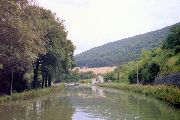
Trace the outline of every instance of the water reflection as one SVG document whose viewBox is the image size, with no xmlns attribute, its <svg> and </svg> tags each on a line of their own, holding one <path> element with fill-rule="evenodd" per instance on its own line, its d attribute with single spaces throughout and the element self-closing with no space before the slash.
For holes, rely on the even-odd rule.
<svg viewBox="0 0 180 120">
<path fill-rule="evenodd" d="M 97 97 L 106 97 L 104 93 L 104 90 L 99 88 L 95 86 L 90 87 L 92 88 L 92 94 L 93 92 L 96 96 Z"/>
<path fill-rule="evenodd" d="M 83 88 L 72 91 L 74 92 L 69 97 L 74 108 L 76 108 L 76 111 L 73 116 L 78 116 L 82 114 L 83 116 L 87 116 L 86 119 L 91 118 L 96 118 L 112 120 L 120 119 L 121 120 L 135 120 L 133 119 L 141 120 L 145 120 L 143 119 L 150 120 L 166 120 L 175 119 L 179 120 L 180 118 L 180 110 L 176 109 L 161 102 L 157 100 L 133 93 L 122 91 L 115 90 L 111 89 L 101 89 L 94 86 L 90 89 L 91 88 Z M 76 92 L 81 93 L 77 95 L 76 96 Z M 70 93 L 68 89 L 67 91 L 69 93 Z"/>
<path fill-rule="evenodd" d="M 12 103 L 5 105 L 0 105 L 0 120 L 71 120 L 72 116 L 73 113 L 75 109 L 72 108 L 72 106 L 67 97 L 62 97 L 64 98 L 51 96 L 50 97 L 46 97 L 42 99 L 35 100 L 29 101 L 24 101 L 20 102 Z"/>
<path fill-rule="evenodd" d="M 27 101 L 13 103 L 2 105 L 0 105 L 0 120 L 59 120 L 116 120 L 180 120 L 180 110 L 154 99 L 153 98 L 125 91 L 110 89 L 105 89 L 99 88 L 95 86 L 89 87 L 69 87 L 64 90 L 64 92 L 44 97 L 40 99 L 35 99 Z"/>
</svg>

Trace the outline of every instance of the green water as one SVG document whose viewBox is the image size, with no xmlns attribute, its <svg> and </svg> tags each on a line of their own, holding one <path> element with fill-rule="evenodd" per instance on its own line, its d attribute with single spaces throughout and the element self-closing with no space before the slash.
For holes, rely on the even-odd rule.
<svg viewBox="0 0 180 120">
<path fill-rule="evenodd" d="M 31 99 L 31 100 L 15 102 L 3 104 L 0 104 L 0 120 L 180 120 L 180 109 L 175 108 L 153 98 L 125 91 L 110 89 L 105 89 L 94 87 L 75 87 L 67 88 L 62 92 L 45 96 L 41 98 Z"/>
</svg>

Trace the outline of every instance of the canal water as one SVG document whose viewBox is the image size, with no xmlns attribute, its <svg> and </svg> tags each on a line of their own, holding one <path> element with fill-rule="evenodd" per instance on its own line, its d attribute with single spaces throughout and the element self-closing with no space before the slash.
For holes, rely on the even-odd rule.
<svg viewBox="0 0 180 120">
<path fill-rule="evenodd" d="M 39 98 L 23 101 L 14 102 L 2 104 L 0 104 L 0 120 L 180 120 L 180 109 L 175 108 L 153 98 L 126 91 L 110 89 L 99 88 L 95 86 L 90 87 L 84 86 L 79 87 L 69 87 L 62 91 L 58 93 L 53 93 L 50 95 Z"/>
</svg>

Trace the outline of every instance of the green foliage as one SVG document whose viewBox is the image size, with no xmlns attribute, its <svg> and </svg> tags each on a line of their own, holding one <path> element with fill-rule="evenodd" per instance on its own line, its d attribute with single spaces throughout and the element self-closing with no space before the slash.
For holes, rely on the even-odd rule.
<svg viewBox="0 0 180 120">
<path fill-rule="evenodd" d="M 87 72 L 81 72 L 80 75 L 80 79 L 91 79 L 95 77 L 95 74 L 91 71 Z"/>
<path fill-rule="evenodd" d="M 81 80 L 78 82 L 83 84 L 87 82 L 84 80 Z"/>
<path fill-rule="evenodd" d="M 103 77 L 105 82 L 109 82 L 107 81 L 110 80 L 114 82 L 116 79 L 116 78 L 113 72 L 109 72 L 103 75 Z"/>
<path fill-rule="evenodd" d="M 175 64 L 178 65 L 180 65 L 180 55 L 179 57 Z"/>
<path fill-rule="evenodd" d="M 137 77 L 136 70 L 135 72 L 134 70 L 130 72 L 128 76 L 129 81 L 132 85 L 133 84 L 137 83 Z"/>
<path fill-rule="evenodd" d="M 62 84 L 58 86 L 54 86 L 50 88 L 43 89 L 33 90 L 25 91 L 21 93 L 16 93 L 10 96 L 1 96 L 0 99 L 0 103 L 2 103 L 12 101 L 24 100 L 31 99 L 37 97 L 43 96 L 51 93 L 57 92 L 63 89 L 64 88 L 64 84 Z"/>
<path fill-rule="evenodd" d="M 148 65 L 145 64 L 144 66 L 140 66 L 142 67 L 138 69 L 138 79 L 140 83 L 147 84 L 152 83 L 155 78 L 159 72 L 160 70 L 160 66 L 158 64 L 154 63 L 151 63 Z M 128 77 L 129 83 L 133 84 L 137 83 L 137 70 L 133 70 L 129 72 Z"/>
<path fill-rule="evenodd" d="M 78 70 L 74 70 L 76 71 L 71 71 L 67 74 L 65 74 L 61 77 L 61 81 L 62 81 L 65 82 L 78 82 L 80 80 L 85 80 L 94 78 L 96 76 L 92 71 L 86 72 L 80 72 L 80 74 Z M 56 82 L 60 82 L 60 81 L 56 81 Z"/>
<path fill-rule="evenodd" d="M 29 79 L 23 79 L 24 74 L 30 71 L 34 71 L 33 74 L 34 81 L 32 83 L 32 76 L 31 80 L 33 88 L 46 85 L 51 86 L 52 79 L 57 79 L 62 74 L 67 74 L 74 65 L 73 55 L 75 47 L 71 41 L 67 39 L 67 31 L 65 28 L 63 21 L 55 16 L 55 14 L 50 11 L 38 6 L 32 2 L 34 0 L 0 0 L 0 30 L 2 31 L 0 37 L 0 63 L 2 68 L 0 71 L 0 93 L 8 93 L 12 85 L 15 91 L 22 91 L 29 88 Z M 42 77 L 39 75 L 42 74 Z"/>
<path fill-rule="evenodd" d="M 174 25 L 171 29 L 171 31 L 168 37 L 164 43 L 162 47 L 166 49 L 174 49 L 175 50 L 175 54 L 176 53 L 180 52 L 180 25 Z"/>
<path fill-rule="evenodd" d="M 131 37 L 125 39 L 119 40 L 115 42 L 108 43 L 99 47 L 94 48 L 90 50 L 84 52 L 74 57 L 77 64 L 77 66 L 81 67 L 85 66 L 92 67 L 100 67 L 104 66 L 121 65 L 126 63 L 130 61 L 139 57 L 140 57 L 141 51 L 143 49 L 148 50 L 152 50 L 153 48 L 160 47 L 162 43 L 167 37 L 171 26 L 158 30 L 144 34 Z"/>
<path fill-rule="evenodd" d="M 86 84 L 91 82 L 91 79 L 85 79 L 83 80 L 79 80 L 78 82 L 82 84 Z"/>
<path fill-rule="evenodd" d="M 60 79 L 64 82 L 68 82 L 66 83 L 73 82 L 78 82 L 78 81 L 80 78 L 79 72 L 77 71 L 71 71 L 67 74 L 63 74 L 63 77 Z"/>
<path fill-rule="evenodd" d="M 152 96 L 158 99 L 163 100 L 177 106 L 180 105 L 180 89 L 178 87 L 170 86 L 161 85 L 157 86 L 143 85 L 137 84 L 139 85 L 133 84 L 135 85 L 124 84 L 120 83 L 122 84 L 112 83 L 100 83 L 102 84 L 98 84 L 98 86 L 103 87 L 109 87 L 118 89 L 127 90 L 135 92 L 140 93 L 147 95 Z"/>
<path fill-rule="evenodd" d="M 156 48 L 152 50 L 145 50 L 143 49 L 140 56 L 138 60 L 136 60 L 126 63 L 128 64 L 121 65 L 117 68 L 116 72 L 119 72 L 120 74 L 120 78 L 119 82 L 126 82 L 133 83 L 137 83 L 137 64 L 138 66 L 138 78 L 140 83 L 145 84 L 149 84 L 153 83 L 154 79 L 158 76 L 162 76 L 168 74 L 180 71 L 180 67 L 179 63 L 180 59 L 180 55 L 179 50 L 175 55 L 174 52 L 176 49 L 175 45 L 174 47 L 166 47 L 166 49 L 162 49 L 165 47 L 160 48 Z M 163 46 L 166 45 L 170 45 L 166 43 L 168 43 L 170 38 L 169 37 L 170 35 L 172 42 L 173 40 L 172 34 L 176 34 L 174 33 L 170 33 L 166 41 L 164 41 Z M 172 31 L 178 30 L 176 26 L 173 26 Z M 176 46 L 180 46 L 178 45 L 176 44 Z M 179 26 L 178 23 L 177 26 Z M 176 39 L 176 38 L 177 37 L 173 38 Z"/>
<path fill-rule="evenodd" d="M 179 54 L 178 54 L 175 56 L 174 57 L 171 53 L 171 50 L 163 50 L 159 48 L 157 48 L 151 51 L 145 51 L 143 50 L 141 54 L 140 59 L 132 64 L 134 62 L 131 62 L 122 66 L 121 71 L 123 71 L 122 73 L 122 77 L 120 78 L 127 78 L 123 81 L 128 81 L 131 83 L 136 83 L 137 81 L 137 63 L 139 67 L 138 72 L 139 73 L 138 76 L 140 83 L 146 84 L 148 83 L 152 83 L 154 80 L 156 76 L 165 75 L 169 73 L 179 71 L 179 67 L 176 64 L 176 63 L 178 60 L 177 56 L 179 56 Z M 125 73 L 127 74 L 124 74 Z"/>
<path fill-rule="evenodd" d="M 156 63 L 151 63 L 148 67 L 149 76 L 148 79 L 150 82 L 151 84 L 159 72 L 160 70 L 160 66 Z"/>
<path fill-rule="evenodd" d="M 38 54 L 45 51 L 45 49 L 43 49 L 44 41 L 42 41 L 40 35 L 41 35 L 40 31 L 36 30 L 38 28 L 35 26 L 36 22 L 32 22 L 31 18 L 26 19 L 29 15 L 26 14 L 26 10 L 29 6 L 30 5 L 29 0 L 17 0 L 19 1 L 13 0 L 1 0 L 0 3 L 0 20 L 1 18 L 0 24 L 0 28 L 2 32 L 0 38 L 0 63 L 4 64 L 3 65 L 3 68 L 8 68 L 5 70 L 7 70 L 13 67 L 15 71 L 27 71 L 31 66 L 32 68 L 32 62 L 37 58 Z"/>
</svg>

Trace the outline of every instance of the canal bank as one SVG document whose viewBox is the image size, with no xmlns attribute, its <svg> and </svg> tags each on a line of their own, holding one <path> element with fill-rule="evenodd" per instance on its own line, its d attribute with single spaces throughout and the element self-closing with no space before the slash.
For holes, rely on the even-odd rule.
<svg viewBox="0 0 180 120">
<path fill-rule="evenodd" d="M 113 88 L 117 89 L 126 90 L 134 92 L 139 93 L 146 95 L 152 96 L 156 98 L 167 102 L 176 107 L 180 107 L 180 89 L 179 87 L 163 85 L 158 85 L 154 86 L 148 85 L 132 84 L 116 83 L 100 83 L 98 84 L 97 85 L 97 86 L 102 87 Z"/>
<path fill-rule="evenodd" d="M 31 90 L 25 91 L 21 93 L 14 93 L 11 95 L 0 96 L 0 103 L 6 102 L 13 101 L 25 100 L 37 97 L 39 97 L 52 93 L 57 92 L 62 90 L 65 86 L 64 84 L 59 84 L 61 85 L 49 87 L 42 89 Z"/>
</svg>

